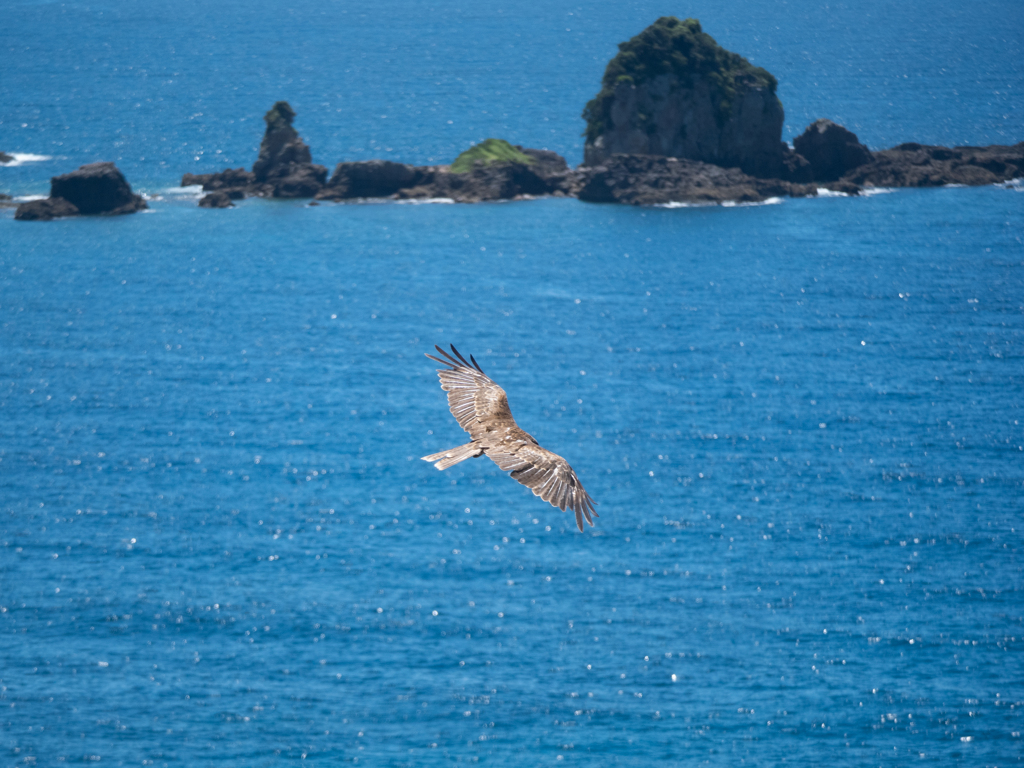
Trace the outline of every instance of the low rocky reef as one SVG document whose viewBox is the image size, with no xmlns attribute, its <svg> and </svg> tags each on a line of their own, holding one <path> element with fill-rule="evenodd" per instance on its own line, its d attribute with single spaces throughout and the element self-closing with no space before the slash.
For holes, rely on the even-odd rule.
<svg viewBox="0 0 1024 768">
<path fill-rule="evenodd" d="M 51 190 L 48 198 L 22 203 L 16 209 L 15 220 L 43 220 L 82 215 L 117 215 L 134 213 L 149 207 L 141 196 L 134 193 L 121 171 L 111 162 L 98 162 L 81 166 L 75 171 L 51 178 Z"/>
<path fill-rule="evenodd" d="M 551 151 L 514 146 L 501 139 L 489 139 L 465 151 L 449 166 L 415 166 L 380 160 L 339 163 L 326 187 L 315 196 L 319 200 L 340 201 L 358 199 L 387 197 L 406 200 L 443 198 L 461 202 L 475 202 L 516 199 L 546 195 L 557 196 L 572 196 L 578 187 L 577 174 L 570 170 L 564 158 Z"/>
<path fill-rule="evenodd" d="M 635 205 L 662 205 L 672 203 L 717 204 L 728 202 L 761 202 L 767 199 L 780 196 L 805 197 L 817 195 L 817 187 L 812 184 L 800 184 L 778 179 L 764 179 L 748 175 L 737 168 L 727 168 L 690 159 L 649 155 L 614 154 L 605 158 L 601 165 L 579 171 L 582 183 L 577 194 L 581 201 L 599 203 L 621 203 Z"/>
<path fill-rule="evenodd" d="M 0 164 L 6 164 L 14 161 L 15 157 L 2 151 L 0 151 Z"/>
<path fill-rule="evenodd" d="M 488 139 L 462 153 L 451 165 L 416 166 L 383 160 L 339 162 L 329 180 L 325 167 L 312 164 L 309 149 L 291 125 L 296 114 L 286 102 L 278 102 L 265 117 L 267 128 L 258 158 L 251 172 L 241 168 L 206 174 L 184 174 L 181 186 L 201 185 L 206 194 L 199 202 L 200 207 L 225 208 L 246 197 L 309 198 L 336 202 L 370 198 L 423 199 L 445 198 L 461 202 L 476 202 L 546 195 L 572 195 L 575 190 L 575 176 L 562 157 L 553 152 L 514 146 L 501 139 Z"/>
</svg>

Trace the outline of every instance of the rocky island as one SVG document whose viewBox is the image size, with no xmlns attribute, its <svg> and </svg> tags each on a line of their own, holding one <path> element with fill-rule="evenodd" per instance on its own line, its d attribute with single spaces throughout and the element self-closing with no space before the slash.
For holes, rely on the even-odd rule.
<svg viewBox="0 0 1024 768">
<path fill-rule="evenodd" d="M 718 45 L 697 20 L 662 17 L 635 37 L 619 45 L 619 53 L 607 65 L 600 92 L 587 104 L 582 117 L 586 120 L 584 166 L 598 166 L 615 154 L 670 156 L 738 169 L 753 176 L 783 178 L 789 175 L 784 165 L 790 150 L 780 139 L 785 112 L 776 94 L 777 79 L 768 72 Z"/>
<path fill-rule="evenodd" d="M 647 204 L 678 202 L 760 201 L 772 196 L 814 196 L 819 188 L 855 195 L 864 187 L 925 186 L 996 183 L 1024 175 L 1024 143 L 1012 147 L 948 148 L 907 144 L 874 153 L 850 131 L 830 120 L 816 120 L 789 146 L 780 141 L 784 112 L 776 93 L 777 80 L 769 72 L 718 46 L 695 19 L 664 17 L 624 44 L 605 70 L 601 90 L 584 109 L 586 145 L 579 196 L 584 201 Z"/>
<path fill-rule="evenodd" d="M 83 215 L 117 215 L 133 213 L 148 207 L 142 197 L 134 193 L 121 171 L 111 162 L 99 162 L 85 165 L 75 171 L 51 178 L 51 189 L 49 198 L 22 203 L 16 209 L 15 220 L 50 220 L 56 218 Z"/>
<path fill-rule="evenodd" d="M 6 164 L 11 162 L 15 159 L 14 156 L 8 154 L 0 150 L 0 164 Z"/>
</svg>

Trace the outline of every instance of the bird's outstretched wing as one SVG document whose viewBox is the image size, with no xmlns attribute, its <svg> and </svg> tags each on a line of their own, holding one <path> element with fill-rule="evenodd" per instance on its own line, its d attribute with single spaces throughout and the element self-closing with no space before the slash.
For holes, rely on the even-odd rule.
<svg viewBox="0 0 1024 768">
<path fill-rule="evenodd" d="M 468 362 L 452 345 L 452 355 L 435 345 L 436 349 L 444 359 L 427 354 L 427 357 L 449 367 L 437 370 L 442 389 L 447 392 L 450 410 L 460 426 L 476 440 L 484 440 L 487 435 L 517 427 L 508 405 L 506 392 L 485 374 L 472 356 Z"/>
<path fill-rule="evenodd" d="M 534 494 L 563 511 L 568 509 L 574 512 L 578 528 L 582 531 L 584 519 L 593 527 L 593 517 L 598 517 L 594 502 L 584 489 L 576 474 L 564 458 L 539 446 L 534 438 L 520 428 L 512 417 L 505 392 L 484 373 L 472 354 L 468 362 L 452 345 L 451 354 L 436 346 L 441 359 L 427 353 L 427 357 L 447 367 L 437 370 L 442 388 L 447 392 L 450 410 L 460 425 L 500 468 L 511 473 L 511 477 L 532 490 Z"/>
<path fill-rule="evenodd" d="M 514 451 L 504 453 L 499 446 L 485 452 L 501 469 L 511 472 L 511 477 L 532 490 L 534 494 L 561 510 L 573 510 L 578 528 L 582 533 L 584 519 L 593 527 L 593 517 L 598 517 L 593 500 L 585 490 L 575 472 L 564 458 L 534 443 L 514 445 Z"/>
</svg>

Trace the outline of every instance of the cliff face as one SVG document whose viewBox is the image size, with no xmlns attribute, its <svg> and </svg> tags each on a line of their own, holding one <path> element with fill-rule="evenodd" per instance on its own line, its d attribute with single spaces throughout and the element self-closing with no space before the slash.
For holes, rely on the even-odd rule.
<svg viewBox="0 0 1024 768">
<path fill-rule="evenodd" d="M 727 167 L 739 167 L 746 173 L 761 176 L 784 176 L 783 164 L 786 147 L 780 140 L 784 111 L 775 93 L 777 82 L 769 72 L 722 48 L 702 30 L 698 20 L 663 17 L 632 39 L 620 45 L 620 52 L 608 65 L 602 83 L 602 90 L 587 106 L 582 115 L 587 122 L 584 166 L 599 165 L 612 154 L 647 154 L 692 159 Z"/>
</svg>

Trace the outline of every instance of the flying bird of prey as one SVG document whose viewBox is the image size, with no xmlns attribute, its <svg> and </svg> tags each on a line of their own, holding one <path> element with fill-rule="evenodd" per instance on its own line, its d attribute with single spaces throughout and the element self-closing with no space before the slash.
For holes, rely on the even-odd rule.
<svg viewBox="0 0 1024 768">
<path fill-rule="evenodd" d="M 423 457 L 441 471 L 469 458 L 485 455 L 520 483 L 532 489 L 533 493 L 563 511 L 570 509 L 574 512 L 578 528 L 582 533 L 584 518 L 593 527 L 593 517 L 598 517 L 594 502 L 584 489 L 572 468 L 562 457 L 539 446 L 536 440 L 517 425 L 509 409 L 506 393 L 484 373 L 471 354 L 469 362 L 451 345 L 453 355 L 434 345 L 444 360 L 429 354 L 425 356 L 447 367 L 437 370 L 442 389 L 447 392 L 450 410 L 460 425 L 472 438 L 470 442 L 452 449 Z"/>
</svg>

